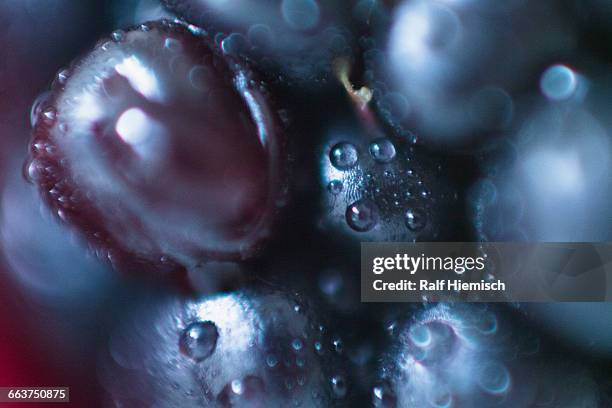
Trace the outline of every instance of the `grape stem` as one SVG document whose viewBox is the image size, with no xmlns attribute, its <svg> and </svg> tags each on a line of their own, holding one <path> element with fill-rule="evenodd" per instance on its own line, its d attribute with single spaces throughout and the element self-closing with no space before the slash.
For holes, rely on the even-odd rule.
<svg viewBox="0 0 612 408">
<path fill-rule="evenodd" d="M 334 61 L 333 66 L 334 72 L 338 80 L 342 85 L 350 97 L 354 105 L 358 115 L 365 127 L 376 133 L 378 132 L 379 128 L 376 118 L 370 107 L 368 106 L 373 96 L 372 90 L 368 87 L 364 86 L 356 90 L 349 78 L 351 69 L 350 63 L 347 58 L 339 58 Z"/>
</svg>

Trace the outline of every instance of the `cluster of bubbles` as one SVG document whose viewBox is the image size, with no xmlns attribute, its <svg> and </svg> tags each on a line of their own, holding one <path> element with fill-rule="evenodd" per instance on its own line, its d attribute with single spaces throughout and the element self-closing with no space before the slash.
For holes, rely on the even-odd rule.
<svg viewBox="0 0 612 408">
<path fill-rule="evenodd" d="M 569 407 L 580 398 L 584 401 L 580 406 L 596 407 L 599 399 L 595 384 L 589 372 L 574 362 L 543 361 L 540 357 L 541 347 L 540 338 L 524 328 L 519 335 L 509 321 L 501 320 L 496 310 L 486 305 L 452 304 L 440 304 L 429 307 L 407 322 L 394 324 L 393 329 L 395 345 L 384 361 L 381 371 L 381 382 L 372 389 L 373 406 L 389 408 L 393 407 L 412 408 L 445 408 L 473 406 L 484 407 L 515 407 L 520 406 Z"/>
<path fill-rule="evenodd" d="M 319 324 L 309 308 L 294 298 L 277 292 L 250 290 L 192 300 L 168 299 L 154 301 L 123 324 L 112 337 L 101 378 L 115 403 L 145 404 L 154 402 L 163 406 L 202 407 L 274 407 L 289 406 L 312 407 L 333 407 L 347 396 L 349 385 L 341 364 L 342 343 L 339 338 L 330 338 L 325 327 Z M 134 383 L 144 384 L 146 388 L 131 388 Z"/>
<path fill-rule="evenodd" d="M 325 150 L 326 153 L 322 162 L 322 181 L 326 187 L 326 193 L 323 199 L 326 208 L 330 215 L 328 222 L 336 223 L 340 222 L 348 227 L 343 229 L 349 233 L 361 233 L 359 239 L 405 239 L 414 240 L 422 234 L 431 233 L 435 228 L 429 214 L 435 198 L 417 169 L 418 164 L 413 158 L 413 147 L 409 142 L 396 140 L 386 137 L 377 137 L 366 143 L 351 138 L 343 140 L 335 137 Z"/>
</svg>

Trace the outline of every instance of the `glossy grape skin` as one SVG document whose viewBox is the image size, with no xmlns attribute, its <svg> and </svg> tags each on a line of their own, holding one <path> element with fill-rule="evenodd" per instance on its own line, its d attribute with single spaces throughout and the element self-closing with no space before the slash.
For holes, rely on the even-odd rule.
<svg viewBox="0 0 612 408">
<path fill-rule="evenodd" d="M 112 33 L 110 39 L 101 41 L 90 53 L 59 74 L 52 91 L 35 112 L 30 160 L 25 169 L 27 177 L 37 184 L 45 201 L 63 220 L 78 227 L 100 253 L 114 264 L 126 269 L 151 269 L 165 271 L 194 267 L 206 260 L 242 259 L 257 251 L 257 245 L 267 234 L 281 194 L 284 169 L 281 163 L 282 132 L 268 98 L 267 92 L 251 70 L 232 57 L 220 54 L 200 29 L 163 20 Z"/>
<path fill-rule="evenodd" d="M 230 293 L 192 299 L 175 298 L 153 299 L 123 321 L 111 338 L 100 368 L 100 380 L 115 403 L 163 406 L 198 407 L 275 407 L 300 406 L 307 408 L 342 406 L 345 395 L 336 395 L 330 381 L 332 377 L 345 377 L 342 360 L 334 349 L 326 328 L 321 326 L 314 310 L 300 299 L 282 292 L 252 288 Z M 209 351 L 204 358 L 196 358 L 183 348 L 185 332 L 193 329 L 194 325 L 204 325 L 215 329 L 216 335 L 205 339 L 201 346 Z"/>
<path fill-rule="evenodd" d="M 381 31 L 377 39 L 378 44 L 366 53 L 370 82 L 380 95 L 379 106 L 387 120 L 398 125 L 406 125 L 423 134 L 424 142 L 451 147 L 465 146 L 509 128 L 518 108 L 516 98 L 537 87 L 538 74 L 549 64 L 556 63 L 575 51 L 575 26 L 560 2 L 546 2 L 509 1 L 505 2 L 428 0 L 405 0 L 395 2 L 390 26 Z"/>
<path fill-rule="evenodd" d="M 491 305 L 459 303 L 426 305 L 426 309 L 406 320 L 393 322 L 392 345 L 382 359 L 380 382 L 372 390 L 372 401 L 376 407 L 414 408 L 421 407 L 444 408 L 470 406 L 487 407 L 509 407 L 546 406 L 566 408 L 578 405 L 589 407 L 599 407 L 601 387 L 591 370 L 582 363 L 572 358 L 559 359 L 557 353 L 549 354 L 552 346 L 532 330 L 507 316 L 501 309 Z"/>
</svg>

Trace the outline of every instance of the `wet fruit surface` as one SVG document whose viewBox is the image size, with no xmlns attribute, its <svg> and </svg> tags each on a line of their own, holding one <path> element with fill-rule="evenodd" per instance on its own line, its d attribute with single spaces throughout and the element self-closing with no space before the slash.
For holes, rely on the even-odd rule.
<svg viewBox="0 0 612 408">
<path fill-rule="evenodd" d="M 213 50 L 199 30 L 180 24 L 163 21 L 140 26 L 128 31 L 116 31 L 86 56 L 58 74 L 53 92 L 33 107 L 34 136 L 31 146 L 31 159 L 25 170 L 28 177 L 38 185 L 44 198 L 63 220 L 78 226 L 95 245 L 105 249 L 110 260 L 120 262 L 125 254 L 162 268 L 174 264 L 189 268 L 203 260 L 246 256 L 267 231 L 276 202 L 280 182 L 279 131 L 265 91 L 247 68 Z"/>
<path fill-rule="evenodd" d="M 320 160 L 320 176 L 322 185 L 326 186 L 322 197 L 323 226 L 359 240 L 390 241 L 406 240 L 410 241 L 436 237 L 439 232 L 439 220 L 442 215 L 438 209 L 441 203 L 453 197 L 444 197 L 445 190 L 435 179 L 436 172 L 414 145 L 405 139 L 394 137 L 377 137 L 369 138 L 356 132 L 332 132 L 322 149 L 323 153 Z M 432 192 L 432 186 L 437 190 Z"/>
<path fill-rule="evenodd" d="M 142 310 L 127 320 L 111 339 L 101 379 L 115 403 L 148 404 L 163 401 L 164 406 L 199 407 L 332 407 L 345 398 L 349 388 L 339 354 L 327 332 L 327 328 L 319 324 L 313 311 L 293 297 L 279 292 L 266 290 L 242 290 L 238 292 L 191 300 L 171 299 L 162 301 L 157 300 L 143 306 Z M 129 386 L 142 381 L 145 389 Z"/>
<path fill-rule="evenodd" d="M 188 21 L 199 25 L 211 32 L 226 53 L 241 55 L 254 59 L 272 76 L 276 72 L 290 80 L 309 86 L 318 81 L 327 81 L 335 57 L 352 55 L 354 42 L 346 23 L 351 12 L 352 1 L 286 0 L 267 0 L 263 1 L 245 0 L 230 1 L 202 0 L 166 0 L 165 4 L 169 9 Z"/>
</svg>

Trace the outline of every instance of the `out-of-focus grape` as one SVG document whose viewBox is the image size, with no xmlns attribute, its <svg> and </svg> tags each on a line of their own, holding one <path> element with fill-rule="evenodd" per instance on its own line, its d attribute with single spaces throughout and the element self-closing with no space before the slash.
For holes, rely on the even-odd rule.
<svg viewBox="0 0 612 408">
<path fill-rule="evenodd" d="M 550 64 L 567 55 L 574 49 L 573 26 L 558 2 L 531 2 L 516 0 L 506 2 L 433 0 L 406 0 L 395 6 L 390 32 L 377 40 L 380 44 L 371 48 L 365 55 L 370 71 L 367 75 L 375 90 L 380 110 L 388 121 L 413 127 L 425 141 L 454 147 L 463 145 L 480 135 L 507 129 L 514 118 L 516 97 L 538 86 L 535 77 L 543 65 Z"/>
<path fill-rule="evenodd" d="M 319 324 L 308 306 L 287 295 L 277 292 L 243 290 L 238 292 L 191 300 L 169 299 L 146 304 L 138 313 L 126 320 L 111 339 L 101 378 L 115 403 L 133 406 L 231 407 L 332 407 L 342 403 L 350 389 L 340 357 L 327 333 L 327 329 Z"/>
<path fill-rule="evenodd" d="M 279 72 L 293 81 L 312 85 L 320 80 L 326 80 L 330 72 L 333 60 L 339 56 L 347 57 L 353 54 L 354 38 L 348 27 L 348 22 L 351 16 L 351 1 L 289 0 L 267 0 L 263 1 L 243 0 L 230 1 L 218 0 L 166 0 L 167 7 L 189 22 L 202 26 L 215 36 L 225 53 L 245 55 L 257 61 L 259 66 L 263 66 L 268 74 Z"/>
</svg>

